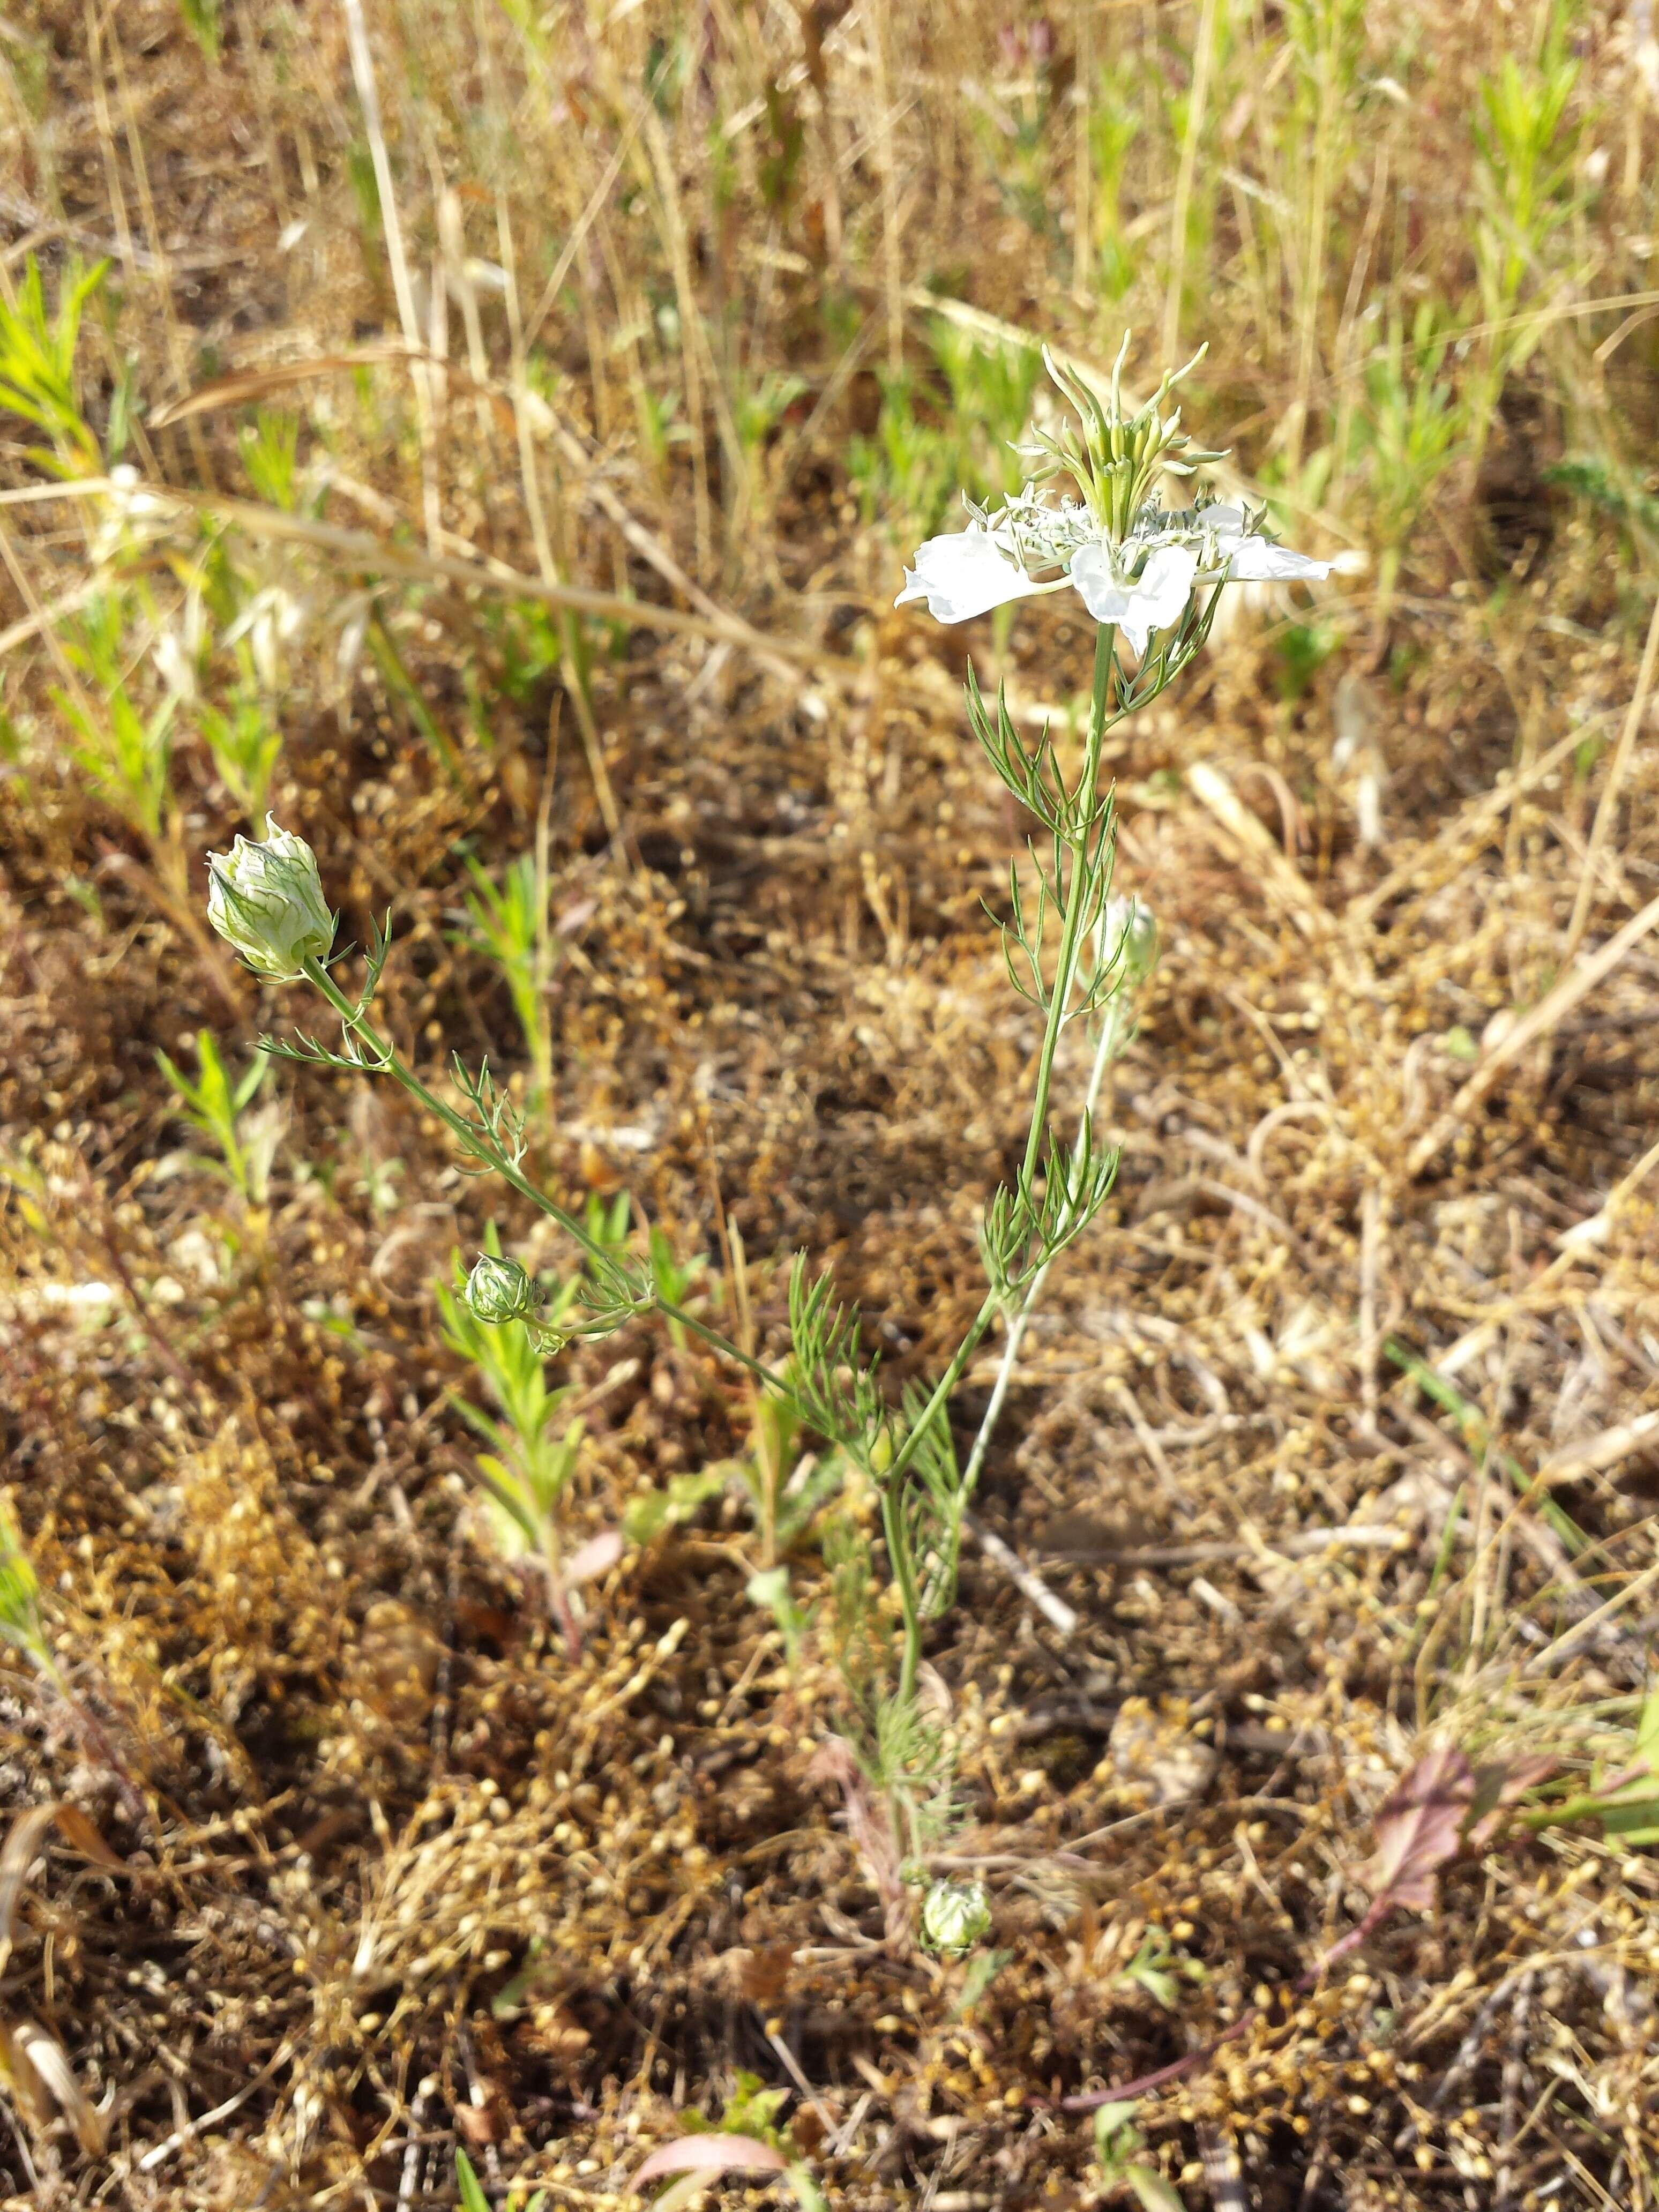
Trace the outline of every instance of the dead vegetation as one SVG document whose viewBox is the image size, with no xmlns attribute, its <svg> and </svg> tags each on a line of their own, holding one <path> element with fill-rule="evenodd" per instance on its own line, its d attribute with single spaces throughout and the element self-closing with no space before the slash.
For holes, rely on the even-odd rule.
<svg viewBox="0 0 1659 2212">
<path fill-rule="evenodd" d="M 7 24 L 3 289 L 15 313 L 29 255 L 56 298 L 71 256 L 108 256 L 81 336 L 78 385 L 96 466 L 55 481 L 4 416 L 7 658 L 0 780 L 0 1436 L 44 1625 L 0 1674 L 0 2073 L 7 2203 L 204 2208 L 455 2202 L 453 2147 L 493 2201 L 619 2206 L 651 2148 L 741 2104 L 741 2075 L 787 2091 L 790 2142 L 835 2205 L 1082 2205 L 1102 2184 L 1086 2107 L 1145 2076 L 1138 2124 L 1171 2203 L 1264 2212 L 1659 2204 L 1651 1835 L 1607 1810 L 1624 1777 L 1641 1781 L 1659 1501 L 1650 79 L 1647 21 L 1547 9 L 1084 6 L 1050 17 L 985 9 L 46 4 Z M 929 1644 L 965 1824 L 945 1858 L 992 1892 L 990 1980 L 889 1941 L 822 1744 L 837 1680 L 745 1597 L 755 1541 L 733 1498 L 709 1501 L 580 1592 L 581 1657 L 484 1540 L 432 1293 L 492 1217 L 527 1264 L 565 1263 L 392 1095 L 284 1068 L 260 1092 L 268 1178 L 227 1182 L 155 1063 L 207 1030 L 234 1075 L 289 1018 L 198 920 L 204 854 L 247 819 L 203 708 L 255 698 L 271 656 L 280 750 L 270 799 L 320 856 L 359 943 L 389 908 L 383 1018 L 422 1067 L 453 1047 L 521 1067 L 525 1048 L 502 973 L 459 931 L 465 849 L 494 869 L 544 830 L 552 882 L 551 1090 L 537 1164 L 577 1208 L 619 1188 L 736 1307 L 733 1231 L 763 1348 L 780 1354 L 789 1254 L 807 1248 L 864 1304 L 894 1384 L 933 1371 L 981 1294 L 975 1225 L 1023 1136 L 1021 1082 L 1035 1042 L 983 911 L 1025 833 L 973 753 L 959 705 L 966 650 L 1034 725 L 1087 688 L 1089 639 L 1050 602 L 968 634 L 890 611 L 927 434 L 950 411 L 939 322 L 1047 337 L 1098 364 L 1132 322 L 1142 378 L 1184 338 L 1212 354 L 1191 404 L 1325 548 L 1370 563 L 1308 603 L 1252 606 L 1165 706 L 1115 739 L 1121 879 L 1159 918 L 1162 957 L 1109 1114 L 1123 1151 L 1116 1191 L 1026 1338 L 951 1615 Z M 750 1448 L 751 1409 L 719 1368 L 648 1327 L 578 1351 L 589 1436 L 568 1503 L 574 1544 L 641 1492 Z M 147 716 L 164 696 L 154 646 L 179 634 L 193 563 L 229 577 L 146 827 L 100 787 L 74 714 L 111 687 L 76 655 L 82 614 L 114 558 L 107 464 L 178 497 L 152 516 L 127 507 L 121 682 Z M 1481 167 L 1480 82 L 1577 58 L 1524 216 Z M 1464 334 L 1389 385 L 1389 322 L 1427 305 Z M 1437 466 L 1424 419 L 1442 377 L 1466 412 Z M 952 1409 L 971 1439 L 997 1365 L 981 1354 Z M 793 1557 L 803 1600 L 822 1593 L 814 1546 Z"/>
</svg>

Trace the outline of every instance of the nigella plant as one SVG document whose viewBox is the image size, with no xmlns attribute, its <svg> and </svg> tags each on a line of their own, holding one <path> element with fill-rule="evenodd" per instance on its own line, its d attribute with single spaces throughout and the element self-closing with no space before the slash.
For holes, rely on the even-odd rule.
<svg viewBox="0 0 1659 2212">
<path fill-rule="evenodd" d="M 1165 403 L 1204 354 L 1164 378 L 1150 401 L 1126 416 L 1121 390 L 1127 334 L 1105 398 L 1044 350 L 1045 365 L 1076 422 L 1025 448 L 1031 477 L 997 509 L 969 507 L 968 527 L 929 539 L 919 548 L 896 605 L 924 601 L 936 619 L 954 623 L 1016 600 L 1075 591 L 1096 623 L 1092 696 L 1080 763 L 1069 775 L 1047 729 L 1033 745 L 1021 739 L 1000 692 L 993 711 L 969 672 L 968 719 L 996 775 L 1042 828 L 1031 890 L 1011 865 L 1005 949 L 1011 981 L 1044 1016 L 1027 1142 L 1018 1176 L 990 1198 L 981 1237 L 990 1291 L 977 1320 L 922 1416 L 935 1419 L 985 1328 L 1000 1316 L 1007 1332 L 999 1376 L 958 1487 L 964 1504 L 977 1482 L 1030 1315 L 1053 1262 L 1096 1215 L 1110 1187 L 1116 1156 L 1099 1145 L 1093 1120 L 1104 1073 L 1127 1038 L 1135 995 L 1156 959 L 1156 930 L 1144 906 L 1110 896 L 1115 843 L 1113 800 L 1100 775 L 1107 733 L 1171 685 L 1208 637 L 1224 589 L 1231 582 L 1323 579 L 1330 565 L 1279 546 L 1265 531 L 1265 513 L 1219 499 L 1200 484 L 1191 506 L 1166 507 L 1159 495 L 1163 477 L 1188 477 L 1224 455 L 1195 448 Z M 1051 1095 L 1057 1049 L 1066 1029 L 1080 1019 L 1097 1025 L 1093 1066 L 1070 1147 L 1054 1128 Z"/>
<path fill-rule="evenodd" d="M 1159 503 L 1159 482 L 1222 457 L 1194 450 L 1164 404 L 1182 369 L 1130 416 L 1121 405 L 1121 354 L 1108 399 L 1048 359 L 1049 370 L 1078 422 L 1031 448 L 1032 477 L 1015 496 L 920 548 L 898 604 L 924 599 L 937 619 L 956 623 L 1015 599 L 1074 590 L 1097 623 L 1091 705 L 1078 759 L 1069 761 L 1048 731 L 1028 744 L 999 696 L 993 708 L 969 678 L 969 719 L 994 772 L 1042 828 L 1030 878 L 1012 869 L 1003 945 L 1012 980 L 1042 1019 L 1026 1140 L 1018 1172 L 987 1200 L 980 1241 L 988 1286 L 970 1326 L 931 1385 L 891 1396 L 864 1351 L 860 1320 L 799 1255 L 789 1282 L 787 1355 L 770 1363 L 722 1333 L 644 1261 L 603 1238 L 526 1173 L 523 1117 L 488 1071 L 454 1059 L 447 1097 L 420 1077 L 376 1026 L 372 1012 L 389 944 L 376 932 L 355 994 L 336 980 L 332 921 L 311 848 L 269 822 L 266 840 L 212 859 L 210 921 L 260 976 L 273 981 L 307 981 L 340 1023 L 338 1048 L 303 1034 L 266 1050 L 397 1083 L 447 1127 L 471 1170 L 495 1174 L 556 1224 L 586 1256 L 586 1267 L 554 1304 L 517 1263 L 495 1249 L 479 1256 L 462 1293 L 471 1318 L 485 1329 L 524 1327 L 538 1357 L 653 1313 L 737 1364 L 855 1468 L 879 1505 L 882 1566 L 846 1524 L 827 1547 L 832 1589 L 822 1623 L 842 1664 L 849 1718 L 828 1763 L 848 1797 L 849 1823 L 888 1901 L 890 1929 L 907 1927 L 905 1896 L 950 1816 L 950 1760 L 936 1685 L 922 1674 L 925 1633 L 952 1607 L 963 1525 L 1030 1316 L 1052 1265 L 1099 1213 L 1117 1165 L 1095 1127 L 1099 1091 L 1155 958 L 1156 933 L 1144 907 L 1112 896 L 1113 801 L 1101 773 L 1108 732 L 1167 689 L 1204 643 L 1230 581 L 1323 577 L 1328 567 L 1275 544 L 1258 514 L 1206 495 L 1178 510 Z M 1006 1334 L 1000 1376 L 970 1454 L 961 1459 L 947 1418 L 951 1398 L 976 1347 L 1000 1322 Z M 946 1954 L 977 1942 L 990 1919 L 983 1893 L 935 1885 L 921 1907 L 923 1940 Z M 1078 1022 L 1096 1030 L 1091 1075 L 1068 1138 L 1053 1094 L 1061 1037 Z"/>
</svg>

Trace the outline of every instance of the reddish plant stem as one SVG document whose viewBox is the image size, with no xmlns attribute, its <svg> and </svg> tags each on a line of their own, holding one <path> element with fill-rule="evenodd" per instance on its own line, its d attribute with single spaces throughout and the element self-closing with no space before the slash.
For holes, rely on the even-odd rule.
<svg viewBox="0 0 1659 2212">
<path fill-rule="evenodd" d="M 1133 2101 L 1190 2075 L 1214 2057 L 1224 2047 L 1240 2039 L 1265 2016 L 1263 2008 L 1253 2007 L 1224 2033 L 1181 2058 L 1120 2086 L 1060 2100 L 1057 2109 L 1070 2112 L 1086 2112 L 1110 2104 Z M 1291 1995 L 1300 1996 L 1312 1990 L 1329 1969 L 1364 1942 L 1392 1909 L 1392 1899 L 1386 1891 L 1373 1902 L 1361 1920 L 1291 1985 Z"/>
</svg>

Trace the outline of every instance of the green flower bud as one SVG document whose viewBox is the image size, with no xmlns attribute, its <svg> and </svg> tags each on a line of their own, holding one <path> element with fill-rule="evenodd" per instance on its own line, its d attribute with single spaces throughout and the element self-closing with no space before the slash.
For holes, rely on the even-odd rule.
<svg viewBox="0 0 1659 2212">
<path fill-rule="evenodd" d="M 925 1947 L 950 1958 L 964 1955 L 989 1931 L 993 1922 L 989 1900 L 983 1885 L 974 1881 L 939 1881 L 931 1887 L 923 1903 L 921 1918 L 921 1938 Z"/>
<path fill-rule="evenodd" d="M 530 1314 L 540 1302 L 536 1285 L 517 1261 L 490 1253 L 479 1255 L 467 1278 L 464 1293 L 466 1304 L 477 1321 L 490 1326 L 498 1326 Z"/>
<path fill-rule="evenodd" d="M 238 835 L 228 854 L 210 854 L 208 914 L 212 927 L 259 975 L 277 982 L 297 980 L 305 960 L 324 961 L 331 948 L 337 922 L 324 898 L 316 856 L 304 839 L 283 831 L 267 814 L 265 839 L 255 842 Z"/>
</svg>

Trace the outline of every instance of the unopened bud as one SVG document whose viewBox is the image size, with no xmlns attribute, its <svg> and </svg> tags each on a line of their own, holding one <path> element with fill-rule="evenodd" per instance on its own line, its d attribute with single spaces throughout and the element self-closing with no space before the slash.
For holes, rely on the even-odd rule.
<svg viewBox="0 0 1659 2212">
<path fill-rule="evenodd" d="M 950 1958 L 966 1954 L 989 1931 L 993 1920 L 986 1888 L 979 1882 L 941 1881 L 932 1886 L 922 1905 L 920 1931 L 925 1947 Z"/>
<path fill-rule="evenodd" d="M 467 1278 L 464 1293 L 466 1304 L 477 1321 L 490 1326 L 498 1326 L 530 1314 L 539 1302 L 536 1285 L 517 1261 L 485 1252 L 478 1256 Z"/>
<path fill-rule="evenodd" d="M 1158 953 L 1158 927 L 1150 908 L 1137 897 L 1110 898 L 1106 908 L 1104 934 L 1108 958 L 1120 962 L 1124 980 L 1133 985 L 1146 981 L 1156 963 Z"/>
<path fill-rule="evenodd" d="M 325 901 L 315 854 L 304 840 L 283 830 L 267 815 L 265 839 L 255 842 L 238 835 L 228 854 L 210 854 L 209 920 L 216 931 L 261 975 L 276 981 L 295 981 L 301 975 L 305 960 L 324 961 L 331 948 L 337 921 Z"/>
</svg>

